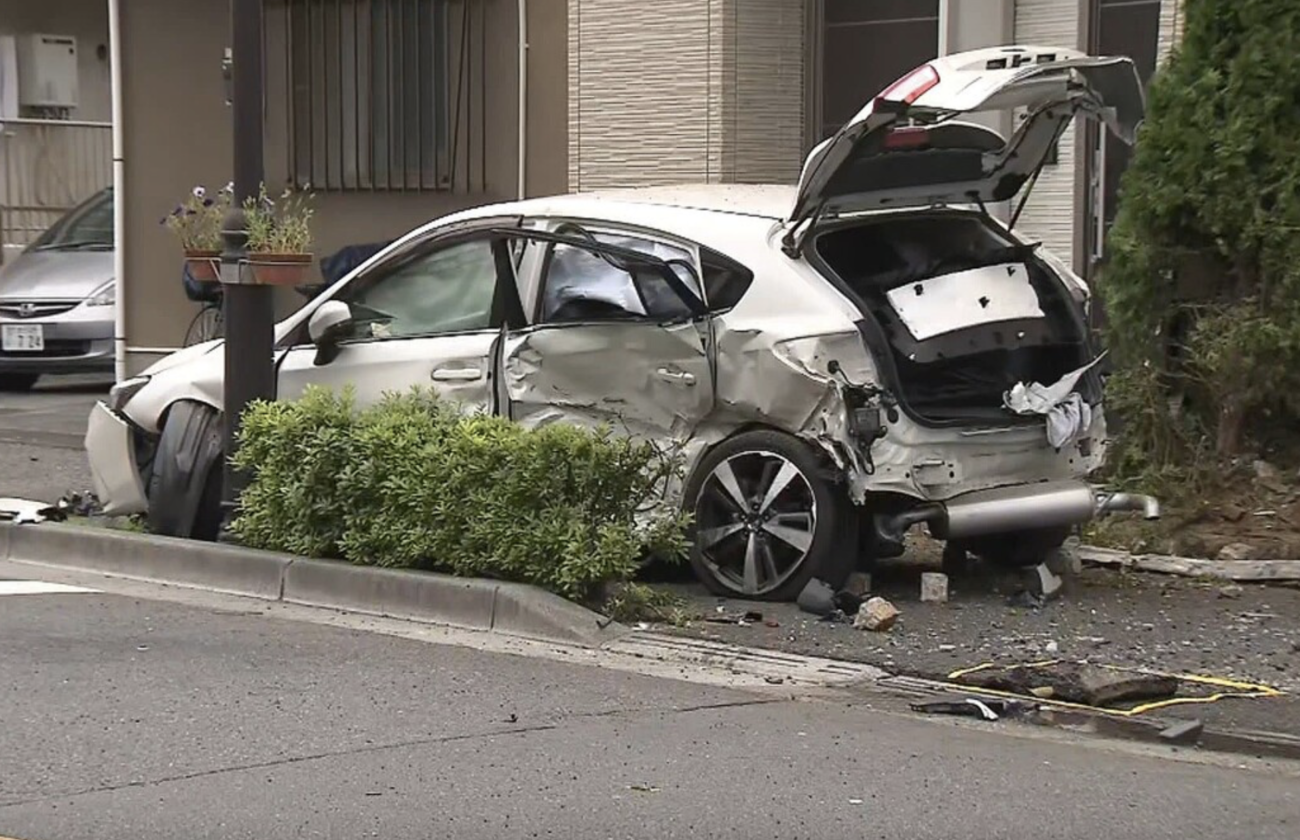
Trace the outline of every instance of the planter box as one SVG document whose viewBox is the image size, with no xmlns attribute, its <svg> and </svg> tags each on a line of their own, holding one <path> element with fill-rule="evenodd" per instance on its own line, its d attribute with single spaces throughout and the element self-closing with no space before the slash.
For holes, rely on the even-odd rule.
<svg viewBox="0 0 1300 840">
<path fill-rule="evenodd" d="M 313 257 L 309 254 L 253 254 L 248 256 L 245 262 L 251 272 L 255 283 L 267 285 L 288 286 L 302 285 L 313 262 Z"/>
</svg>

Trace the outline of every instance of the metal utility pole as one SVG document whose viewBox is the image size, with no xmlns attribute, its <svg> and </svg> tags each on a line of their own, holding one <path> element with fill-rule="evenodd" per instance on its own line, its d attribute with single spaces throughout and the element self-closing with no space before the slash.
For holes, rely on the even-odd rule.
<svg viewBox="0 0 1300 840">
<path fill-rule="evenodd" d="M 250 401 L 274 398 L 273 337 L 274 322 L 273 287 L 252 283 L 252 273 L 242 264 L 247 255 L 247 224 L 242 207 L 247 198 L 258 196 L 264 177 L 263 144 L 263 0 L 230 0 L 231 37 L 234 203 L 224 225 L 224 247 L 221 274 L 225 331 L 224 384 L 224 451 L 228 459 L 235 451 L 240 418 Z M 228 525 L 246 478 L 236 472 L 227 461 L 224 467 L 222 502 L 224 521 Z"/>
</svg>

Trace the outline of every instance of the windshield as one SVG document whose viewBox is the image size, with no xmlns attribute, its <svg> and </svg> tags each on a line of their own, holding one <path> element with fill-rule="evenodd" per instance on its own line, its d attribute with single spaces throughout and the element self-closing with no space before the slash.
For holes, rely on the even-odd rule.
<svg viewBox="0 0 1300 840">
<path fill-rule="evenodd" d="M 107 189 L 99 193 L 62 217 L 33 243 L 32 249 L 37 251 L 58 250 L 111 250 L 114 246 L 114 205 L 112 189 Z"/>
</svg>

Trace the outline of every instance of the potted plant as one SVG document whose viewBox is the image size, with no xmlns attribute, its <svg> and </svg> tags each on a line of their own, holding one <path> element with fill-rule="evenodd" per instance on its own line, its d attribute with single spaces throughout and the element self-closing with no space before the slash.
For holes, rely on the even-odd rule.
<svg viewBox="0 0 1300 840">
<path fill-rule="evenodd" d="M 248 255 L 246 262 L 253 275 L 254 282 L 272 285 L 300 286 L 313 260 L 311 249 L 313 243 L 310 225 L 314 212 L 310 205 L 311 197 L 310 193 L 287 190 L 276 200 L 270 199 L 263 184 L 258 196 L 250 198 L 244 206 L 249 235 L 247 247 Z"/>
<path fill-rule="evenodd" d="M 201 283 L 216 283 L 220 279 L 218 274 L 222 241 L 222 231 L 224 219 L 232 201 L 232 189 L 229 184 L 214 197 L 201 185 L 193 188 L 189 197 L 160 222 L 180 239 L 191 277 Z"/>
</svg>

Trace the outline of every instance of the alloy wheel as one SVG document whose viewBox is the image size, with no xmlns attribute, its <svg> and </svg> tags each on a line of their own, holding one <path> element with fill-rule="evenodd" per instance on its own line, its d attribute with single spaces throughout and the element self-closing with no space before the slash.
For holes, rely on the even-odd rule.
<svg viewBox="0 0 1300 840">
<path fill-rule="evenodd" d="M 768 451 L 740 452 L 719 463 L 703 482 L 695 507 L 696 546 L 709 571 L 729 589 L 746 596 L 761 596 L 778 588 L 802 567 L 812 551 L 817 522 L 817 501 L 810 481 L 797 466 L 784 456 Z"/>
</svg>

